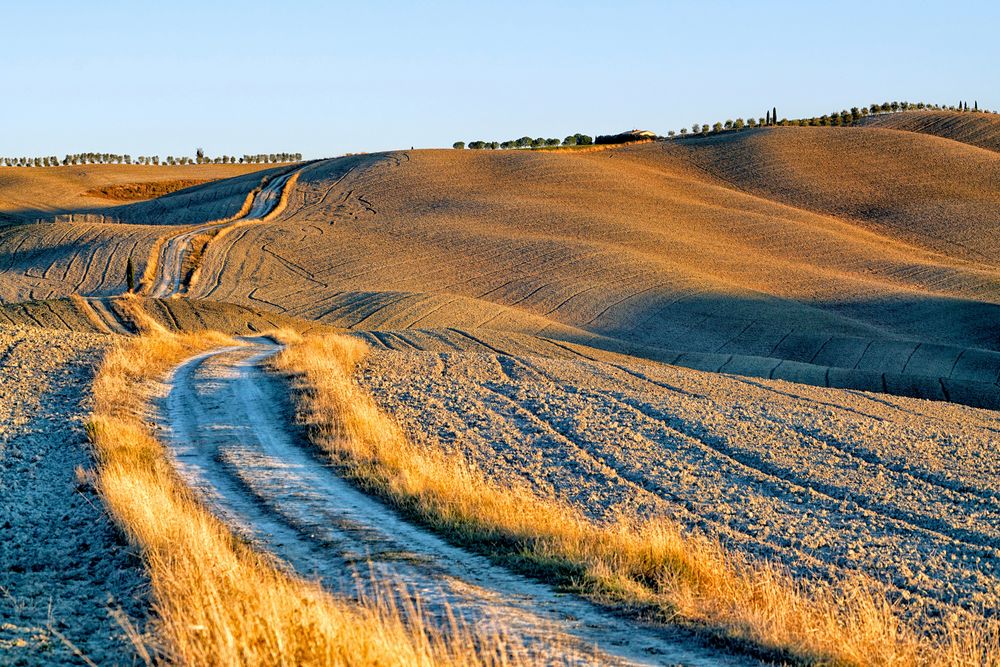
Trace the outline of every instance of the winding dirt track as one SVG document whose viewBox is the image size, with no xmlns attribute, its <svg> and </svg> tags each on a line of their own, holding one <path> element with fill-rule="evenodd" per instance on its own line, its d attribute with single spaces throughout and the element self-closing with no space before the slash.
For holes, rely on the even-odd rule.
<svg viewBox="0 0 1000 667">
<path fill-rule="evenodd" d="M 234 220 L 210 223 L 194 227 L 167 239 L 161 248 L 157 264 L 157 277 L 155 283 L 150 287 L 149 296 L 159 298 L 172 296 L 180 292 L 183 279 L 183 262 L 193 239 L 201 234 L 225 227 L 237 221 L 257 220 L 262 219 L 275 209 L 281 198 L 282 189 L 291 177 L 306 167 L 301 168 L 276 177 L 256 194 L 249 210 L 246 215 Z"/>
<path fill-rule="evenodd" d="M 567 653 L 580 657 L 580 663 L 725 665 L 748 664 L 749 659 L 728 657 L 668 628 L 646 626 L 620 618 L 573 596 L 557 593 L 548 587 L 513 574 L 481 557 L 465 552 L 403 520 L 389 508 L 355 489 L 302 445 L 289 427 L 291 413 L 285 386 L 262 370 L 261 363 L 281 348 L 266 338 L 245 339 L 247 346 L 222 348 L 190 358 L 174 370 L 157 404 L 157 418 L 183 477 L 228 524 L 303 576 L 315 576 L 332 592 L 355 596 L 372 593 L 372 588 L 401 584 L 420 597 L 422 608 L 446 622 L 449 611 L 470 627 L 514 635 L 543 660 L 565 659 Z"/>
</svg>

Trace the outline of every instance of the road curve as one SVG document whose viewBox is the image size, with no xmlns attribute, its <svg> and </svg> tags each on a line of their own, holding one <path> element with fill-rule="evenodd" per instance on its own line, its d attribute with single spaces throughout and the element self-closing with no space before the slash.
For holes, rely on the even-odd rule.
<svg viewBox="0 0 1000 667">
<path fill-rule="evenodd" d="M 317 578 L 328 590 L 351 597 L 371 593 L 373 586 L 402 582 L 409 594 L 416 593 L 426 611 L 445 620 L 448 609 L 472 626 L 519 638 L 532 654 L 546 661 L 572 654 L 583 664 L 674 665 L 756 665 L 749 658 L 725 655 L 677 630 L 629 621 L 571 595 L 561 594 L 544 585 L 514 574 L 480 556 L 461 550 L 405 520 L 386 506 L 347 483 L 313 451 L 303 445 L 289 425 L 292 413 L 283 381 L 263 371 L 261 363 L 281 348 L 267 338 L 245 339 L 246 346 L 221 348 L 195 356 L 173 369 L 155 406 L 155 418 L 181 475 L 212 510 L 238 532 L 303 576 Z"/>
<path fill-rule="evenodd" d="M 202 234 L 241 221 L 262 219 L 275 209 L 280 201 L 283 187 L 293 175 L 304 169 L 306 165 L 274 178 L 256 194 L 247 213 L 238 219 L 199 225 L 167 238 L 160 250 L 156 267 L 157 273 L 155 281 L 149 289 L 148 296 L 156 298 L 162 298 L 172 296 L 180 292 L 183 279 L 182 273 L 184 258 L 193 239 Z"/>
</svg>

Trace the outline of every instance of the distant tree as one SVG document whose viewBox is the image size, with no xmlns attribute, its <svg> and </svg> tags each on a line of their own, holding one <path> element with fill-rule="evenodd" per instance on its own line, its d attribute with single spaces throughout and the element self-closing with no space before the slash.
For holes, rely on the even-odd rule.
<svg viewBox="0 0 1000 667">
<path fill-rule="evenodd" d="M 571 135 L 564 138 L 562 144 L 565 146 L 571 146 L 576 145 L 577 141 L 576 137 Z"/>
<path fill-rule="evenodd" d="M 721 132 L 723 129 L 723 124 L 720 122 L 716 122 L 712 127 L 712 131 L 716 133 Z"/>
<path fill-rule="evenodd" d="M 534 148 L 543 147 L 545 144 L 545 138 L 541 137 L 536 137 L 532 142 L 532 147 Z"/>
<path fill-rule="evenodd" d="M 681 128 L 679 132 L 680 132 L 681 135 L 685 135 L 688 133 L 688 129 L 686 128 Z"/>
<path fill-rule="evenodd" d="M 674 130 L 669 130 L 667 134 L 668 134 L 668 137 L 674 137 L 676 133 L 675 132 Z"/>
<path fill-rule="evenodd" d="M 771 125 L 771 117 L 770 112 L 769 110 L 766 114 L 766 125 L 769 126 Z"/>
<path fill-rule="evenodd" d="M 493 141 L 489 143 L 489 148 L 493 150 L 499 149 L 500 147 L 500 143 L 496 141 Z"/>
<path fill-rule="evenodd" d="M 476 140 L 478 141 L 473 141 L 468 144 L 468 149 L 479 150 L 485 148 L 487 142 L 480 140 Z"/>
<path fill-rule="evenodd" d="M 460 149 L 458 150 L 465 149 L 466 145 L 464 141 L 456 141 L 453 145 L 453 149 Z"/>
<path fill-rule="evenodd" d="M 588 135 L 580 133 L 574 135 L 577 141 L 577 145 L 591 145 L 595 142 L 592 137 Z"/>
<path fill-rule="evenodd" d="M 133 293 L 135 290 L 135 276 L 133 263 L 131 257 L 127 258 L 126 273 L 126 278 L 127 288 L 129 293 Z"/>
<path fill-rule="evenodd" d="M 710 129 L 709 125 L 705 124 L 701 125 L 701 130 L 702 134 L 706 134 L 708 133 Z"/>
<path fill-rule="evenodd" d="M 772 124 L 777 122 L 777 118 L 776 107 L 773 107 L 771 115 Z"/>
<path fill-rule="evenodd" d="M 692 125 L 692 132 L 698 134 L 701 130 L 701 125 L 697 123 L 696 123 Z"/>
<path fill-rule="evenodd" d="M 852 122 L 854 122 L 860 119 L 862 114 L 861 115 L 861 110 L 857 107 L 852 107 L 851 112 L 850 110 Z"/>
<path fill-rule="evenodd" d="M 747 121 L 747 123 L 748 127 L 753 128 L 757 126 L 757 119 L 750 117 Z"/>
<path fill-rule="evenodd" d="M 731 119 L 727 119 L 724 124 L 724 129 L 729 130 L 733 128 L 733 122 Z"/>
<path fill-rule="evenodd" d="M 743 129 L 745 125 L 745 122 L 743 118 L 737 118 L 733 123 L 732 127 L 737 130 Z"/>
<path fill-rule="evenodd" d="M 559 146 L 561 142 L 558 139 L 554 138 L 550 138 L 546 139 L 545 144 L 548 147 L 552 147 Z"/>
<path fill-rule="evenodd" d="M 978 101 L 976 100 L 974 100 L 974 111 L 978 112 L 979 110 L 978 105 Z"/>
</svg>

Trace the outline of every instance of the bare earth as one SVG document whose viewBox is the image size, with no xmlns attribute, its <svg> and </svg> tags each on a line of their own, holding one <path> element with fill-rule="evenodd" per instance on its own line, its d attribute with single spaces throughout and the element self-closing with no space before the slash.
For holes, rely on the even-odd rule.
<svg viewBox="0 0 1000 667">
<path fill-rule="evenodd" d="M 143 566 L 118 529 L 110 523 L 97 494 L 74 474 L 77 467 L 91 468 L 89 447 L 83 427 L 88 408 L 89 388 L 95 365 L 108 342 L 106 337 L 25 328 L 16 330 L 0 326 L 0 560 L 0 665 L 72 664 L 75 652 L 57 635 L 61 634 L 97 665 L 132 662 L 132 649 L 112 611 L 119 610 L 140 626 L 148 604 Z"/>
<path fill-rule="evenodd" d="M 839 577 L 854 571 L 868 573 L 889 586 L 910 615 L 930 624 L 941 607 L 959 607 L 991 616 L 1000 604 L 1000 496 L 995 489 L 1000 467 L 995 452 L 1000 442 L 1000 418 L 993 412 L 942 403 L 699 372 L 665 365 L 479 354 L 383 351 L 373 356 L 359 379 L 386 411 L 399 417 L 414 436 L 468 458 L 498 481 L 525 480 L 542 494 L 568 499 L 592 517 L 668 515 L 749 554 L 778 559 L 797 572 Z"/>
</svg>

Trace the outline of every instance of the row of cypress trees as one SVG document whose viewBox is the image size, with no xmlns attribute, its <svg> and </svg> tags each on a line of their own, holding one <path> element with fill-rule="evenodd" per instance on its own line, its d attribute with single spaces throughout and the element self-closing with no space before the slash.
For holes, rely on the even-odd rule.
<svg viewBox="0 0 1000 667">
<path fill-rule="evenodd" d="M 183 156 L 179 157 L 169 156 L 162 160 L 158 155 L 133 157 L 127 154 L 93 153 L 68 154 L 61 160 L 55 156 L 17 157 L 0 157 L 0 166 L 11 167 L 49 167 L 75 165 L 104 164 L 175 165 L 204 164 L 260 164 L 298 162 L 302 160 L 302 154 L 286 152 L 270 154 L 246 154 L 241 157 L 226 155 L 208 158 L 199 148 L 198 155 L 194 158 Z"/>
</svg>

